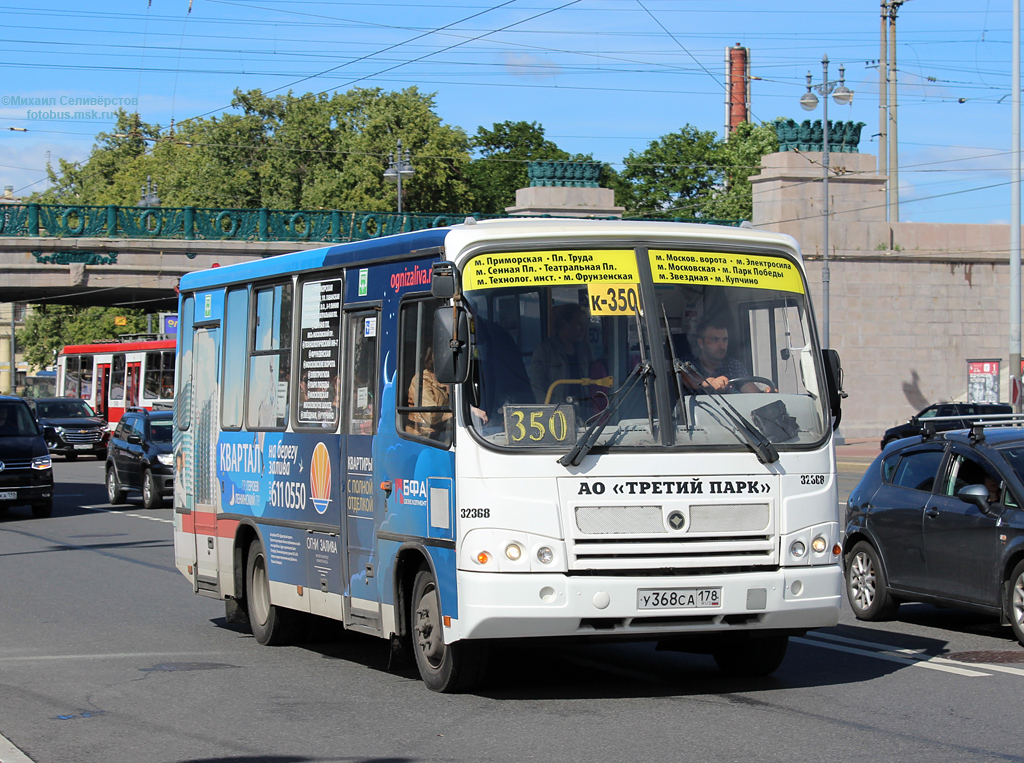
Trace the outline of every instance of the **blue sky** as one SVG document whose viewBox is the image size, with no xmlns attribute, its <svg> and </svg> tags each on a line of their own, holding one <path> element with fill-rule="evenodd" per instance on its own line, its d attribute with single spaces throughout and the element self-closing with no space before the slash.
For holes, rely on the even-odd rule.
<svg viewBox="0 0 1024 763">
<path fill-rule="evenodd" d="M 829 118 L 865 121 L 860 151 L 876 154 L 878 122 L 879 1 L 793 0 L 784 4 L 747 0 L 403 0 L 353 2 L 338 0 L 190 0 L 162 0 L 113 0 L 100 4 L 53 0 L 0 0 L 4 54 L 0 67 L 0 185 L 13 185 L 17 195 L 45 189 L 45 161 L 85 159 L 97 133 L 111 127 L 109 118 L 63 119 L 64 111 L 113 111 L 117 106 L 66 106 L 71 98 L 135 101 L 144 121 L 162 125 L 227 109 L 235 88 L 302 93 L 377 86 L 391 91 L 415 85 L 436 95 L 436 111 L 444 122 L 472 132 L 506 120 L 537 121 L 561 148 L 613 163 L 687 123 L 703 130 L 723 131 L 725 49 L 738 43 L 750 48 L 754 120 L 821 118 L 821 109 L 806 115 L 798 105 L 808 70 L 820 82 L 822 55 L 828 54 L 833 79 L 842 63 L 855 96 L 851 106 L 829 105 Z M 1009 214 L 1011 0 L 907 0 L 900 10 L 897 31 L 899 155 L 902 221 L 1008 222 Z M 58 98 L 55 107 L 25 106 L 22 98 Z"/>
</svg>

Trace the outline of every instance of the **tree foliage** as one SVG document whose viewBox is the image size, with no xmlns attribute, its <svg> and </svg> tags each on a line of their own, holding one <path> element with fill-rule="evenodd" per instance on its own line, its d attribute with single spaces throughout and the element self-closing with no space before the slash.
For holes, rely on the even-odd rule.
<svg viewBox="0 0 1024 763">
<path fill-rule="evenodd" d="M 469 188 L 462 175 L 470 160 L 468 139 L 461 128 L 444 125 L 434 111 L 434 99 L 412 87 L 399 92 L 357 88 L 345 93 L 265 96 L 260 90 L 235 91 L 232 113 L 184 122 L 168 132 L 144 123 L 136 116 L 119 112 L 115 134 L 100 134 L 87 162 L 78 167 L 62 161 L 59 174 L 52 173 L 53 188 L 40 200 L 60 203 L 137 205 L 141 186 L 148 175 L 158 184 L 162 205 L 171 206 L 388 211 L 397 208 L 397 189 L 382 178 L 398 139 L 413 155 L 416 174 L 403 183 L 404 207 L 409 211 L 440 212 L 469 209 Z"/>
<path fill-rule="evenodd" d="M 474 211 L 489 214 L 501 214 L 515 202 L 515 190 L 529 186 L 527 162 L 542 160 L 570 160 L 572 156 L 544 137 L 544 128 L 535 122 L 506 121 L 502 123 L 495 123 L 491 129 L 480 126 L 470 142 L 480 156 L 467 166 L 466 175 L 471 191 L 472 207 Z"/>
<path fill-rule="evenodd" d="M 57 353 L 66 345 L 108 341 L 122 334 L 133 334 L 145 331 L 147 325 L 145 314 L 142 310 L 114 307 L 85 307 L 66 305 L 37 305 L 26 317 L 24 328 L 16 332 L 16 342 L 26 361 L 34 369 L 45 368 L 53 363 Z M 126 326 L 115 325 L 115 317 L 126 317 Z"/>
</svg>

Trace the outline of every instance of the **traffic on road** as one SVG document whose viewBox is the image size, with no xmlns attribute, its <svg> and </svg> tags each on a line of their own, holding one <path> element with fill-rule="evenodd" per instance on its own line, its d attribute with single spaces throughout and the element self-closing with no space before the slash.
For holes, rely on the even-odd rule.
<svg viewBox="0 0 1024 763">
<path fill-rule="evenodd" d="M 138 493 L 116 507 L 107 501 L 103 462 L 55 461 L 54 516 L 40 521 L 18 506 L 0 514 L 0 575 L 4 581 L 0 630 L 0 760 L 62 761 L 339 760 L 526 760 L 558 757 L 575 761 L 678 758 L 682 744 L 693 759 L 847 760 L 852 756 L 931 761 L 1018 760 L 1017 698 L 1024 683 L 1024 654 L 1009 627 L 984 614 L 918 603 L 902 605 L 890 622 L 860 622 L 844 602 L 839 625 L 795 637 L 779 670 L 772 677 L 739 679 L 722 675 L 709 655 L 655 653 L 653 644 L 552 644 L 522 640 L 504 644 L 480 690 L 443 699 L 423 686 L 414 667 L 397 660 L 386 643 L 320 622 L 303 642 L 293 647 L 262 648 L 245 628 L 225 621 L 223 605 L 183 590 L 173 563 L 170 506 L 146 510 Z M 877 443 L 838 447 L 839 499 L 845 501 L 877 453 Z"/>
</svg>

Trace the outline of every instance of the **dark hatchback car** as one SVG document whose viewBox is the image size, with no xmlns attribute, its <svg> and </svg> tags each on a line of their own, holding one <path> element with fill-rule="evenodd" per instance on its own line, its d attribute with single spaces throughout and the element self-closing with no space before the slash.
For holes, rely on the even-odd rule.
<svg viewBox="0 0 1024 763">
<path fill-rule="evenodd" d="M 1005 404 L 977 403 L 940 403 L 927 406 L 906 422 L 886 430 L 881 440 L 881 446 L 883 450 L 889 443 L 902 438 L 922 434 L 922 427 L 927 425 L 931 430 L 937 432 L 967 428 L 972 417 L 983 415 L 1008 414 L 1013 412 L 1012 406 Z M 936 422 L 932 419 L 943 419 Z"/>
<path fill-rule="evenodd" d="M 848 599 L 857 618 L 870 621 L 892 618 L 902 602 L 925 602 L 989 613 L 1010 624 L 1018 641 L 1024 646 L 1024 423 L 1022 416 L 1013 425 L 977 424 L 971 429 L 909 438 L 889 446 L 873 462 L 848 499 L 845 524 L 844 563 Z"/>
<path fill-rule="evenodd" d="M 157 509 L 162 503 L 164 497 L 173 493 L 174 465 L 172 449 L 173 411 L 151 411 L 140 409 L 133 409 L 124 414 L 110 439 L 106 467 L 106 483 L 110 504 L 124 504 L 127 491 L 141 491 L 144 507 Z"/>
<path fill-rule="evenodd" d="M 83 399 L 66 398 L 37 398 L 27 400 L 43 430 L 49 453 L 62 455 L 68 460 L 74 460 L 80 455 L 91 455 L 101 460 L 106 458 L 108 431 L 106 421 L 97 415 Z"/>
<path fill-rule="evenodd" d="M 31 505 L 33 516 L 39 518 L 48 517 L 52 514 L 53 496 L 53 477 L 51 459 L 42 435 L 42 431 L 25 401 L 17 397 L 0 396 L 0 510 L 17 505 Z"/>
</svg>

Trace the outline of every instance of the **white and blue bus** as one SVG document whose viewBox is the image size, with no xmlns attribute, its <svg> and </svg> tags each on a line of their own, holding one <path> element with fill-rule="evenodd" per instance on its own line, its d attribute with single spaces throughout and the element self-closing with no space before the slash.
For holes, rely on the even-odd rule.
<svg viewBox="0 0 1024 763">
<path fill-rule="evenodd" d="M 477 222 L 288 254 L 186 275 L 180 281 L 174 538 L 176 564 L 199 594 L 225 600 L 229 620 L 247 621 L 260 644 L 283 644 L 296 639 L 312 615 L 340 620 L 346 628 L 390 640 L 393 650 L 412 652 L 426 685 L 437 691 L 467 691 L 483 676 L 487 658 L 505 639 L 534 637 L 657 640 L 661 648 L 710 652 L 725 672 L 765 675 L 779 667 L 790 635 L 837 624 L 842 584 L 833 432 L 839 418 L 839 357 L 818 345 L 801 256 L 791 237 L 746 229 L 662 222 L 514 219 Z"/>
</svg>

